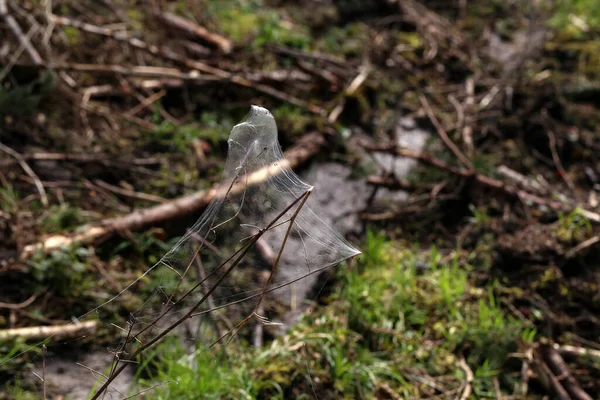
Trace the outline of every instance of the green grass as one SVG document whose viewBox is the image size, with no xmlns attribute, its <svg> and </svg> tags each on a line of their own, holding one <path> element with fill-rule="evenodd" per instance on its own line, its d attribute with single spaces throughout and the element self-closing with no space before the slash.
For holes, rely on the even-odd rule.
<svg viewBox="0 0 600 400">
<path fill-rule="evenodd" d="M 550 26 L 558 30 L 563 34 L 576 38 L 583 37 L 588 31 L 596 31 L 600 29 L 600 0 L 558 0 L 553 16 L 549 20 Z"/>
<path fill-rule="evenodd" d="M 530 340 L 536 332 L 527 329 L 525 324 L 507 315 L 500 307 L 494 293 L 497 283 L 485 288 L 474 287 L 468 273 L 477 266 L 462 265 L 457 258 L 445 261 L 435 248 L 425 251 L 404 248 L 381 235 L 370 232 L 359 260 L 351 266 L 338 268 L 339 289 L 331 298 L 328 305 L 311 314 L 304 315 L 290 332 L 262 349 L 251 348 L 240 339 L 221 349 L 199 350 L 191 358 L 173 341 L 160 345 L 141 367 L 151 377 L 141 380 L 142 386 L 148 387 L 158 382 L 172 381 L 152 390 L 151 398 L 193 399 L 201 393 L 204 398 L 312 398 L 313 387 L 321 398 L 338 398 L 342 399 L 371 398 L 380 391 L 392 390 L 404 397 L 413 396 L 417 398 L 438 394 L 427 381 L 440 379 L 447 388 L 458 388 L 465 376 L 458 362 L 463 355 L 476 376 L 473 387 L 476 396 L 495 397 L 493 379 L 497 378 L 507 394 L 512 390 L 512 368 L 507 354 L 516 350 L 516 339 L 522 337 Z"/>
</svg>

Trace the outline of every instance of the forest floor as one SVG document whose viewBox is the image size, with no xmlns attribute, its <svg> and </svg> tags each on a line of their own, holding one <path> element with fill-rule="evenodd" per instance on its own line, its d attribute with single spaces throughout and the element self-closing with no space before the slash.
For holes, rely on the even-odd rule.
<svg viewBox="0 0 600 400">
<path fill-rule="evenodd" d="M 0 161 L 0 399 L 83 398 L 81 380 L 90 388 L 102 372 L 75 363 L 87 354 L 107 354 L 108 343 L 119 333 L 115 326 L 143 302 L 148 291 L 128 292 L 128 302 L 103 309 L 101 324 L 72 324 L 72 319 L 91 310 L 159 260 L 205 209 L 207 191 L 221 180 L 229 132 L 254 103 L 270 109 L 278 124 L 280 144 L 295 171 L 346 171 L 333 189 L 351 210 L 334 221 L 363 254 L 323 273 L 315 290 L 283 330 L 267 326 L 258 343 L 243 335 L 223 346 L 192 352 L 172 336 L 132 361 L 120 396 L 173 399 L 220 398 L 416 399 L 529 398 L 592 399 L 600 395 L 600 4 L 599 0 L 568 0 L 557 5 L 523 1 L 416 1 L 302 0 L 150 1 L 144 6 L 133 0 L 0 2 Z M 411 160 L 411 167 L 390 168 L 385 159 Z M 416 131 L 425 132 L 424 148 L 411 146 Z M 72 387 L 58 384 L 70 374 Z M 62 333 L 44 340 L 54 328 Z"/>
</svg>

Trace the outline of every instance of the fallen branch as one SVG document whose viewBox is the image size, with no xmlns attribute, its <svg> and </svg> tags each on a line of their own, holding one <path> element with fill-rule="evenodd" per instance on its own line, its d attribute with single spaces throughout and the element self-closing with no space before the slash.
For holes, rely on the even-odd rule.
<svg viewBox="0 0 600 400">
<path fill-rule="evenodd" d="M 592 400 L 592 397 L 587 394 L 579 385 L 567 366 L 563 359 L 555 348 L 548 343 L 541 343 L 539 349 L 542 356 L 554 376 L 556 376 L 562 386 L 568 393 L 573 400 Z"/>
<path fill-rule="evenodd" d="M 104 220 L 97 224 L 82 227 L 77 234 L 65 235 L 54 235 L 47 237 L 41 242 L 25 246 L 21 254 L 22 259 L 26 258 L 39 251 L 50 252 L 64 246 L 69 246 L 75 244 L 91 243 L 95 241 L 105 239 L 121 232 L 136 231 L 202 210 L 212 201 L 227 193 L 228 186 L 217 184 L 213 188 L 169 201 L 153 207 L 135 211 L 126 215 Z M 285 160 L 292 169 L 309 159 L 321 150 L 325 144 L 325 137 L 318 133 L 311 133 L 304 136 L 297 145 L 285 153 Z M 281 171 L 281 166 L 269 166 L 256 171 L 248 176 L 247 185 L 254 185 Z M 245 185 L 235 185 L 231 188 L 230 193 L 237 193 L 243 190 Z"/>
<path fill-rule="evenodd" d="M 580 243 L 571 249 L 567 251 L 566 255 L 565 253 L 565 258 L 570 259 L 574 257 L 582 251 L 594 245 L 599 242 L 600 242 L 600 236 L 596 235 L 591 238 L 584 241 Z"/>
<path fill-rule="evenodd" d="M 515 186 L 476 172 L 477 171 L 454 167 L 435 157 L 425 152 L 417 152 L 400 146 L 386 145 L 374 145 L 363 141 L 362 146 L 367 150 L 373 152 L 384 152 L 393 154 L 397 156 L 410 158 L 418 160 L 428 165 L 461 177 L 473 179 L 477 183 L 488 188 L 504 192 L 504 193 L 517 198 L 524 202 L 529 202 L 541 206 L 545 206 L 555 211 L 562 212 L 570 212 L 576 206 L 573 204 L 568 204 L 554 200 L 549 200 L 522 190 Z M 580 213 L 591 221 L 596 223 L 600 223 L 600 215 L 594 212 L 580 208 Z"/>
<path fill-rule="evenodd" d="M 560 354 L 572 356 L 589 357 L 594 359 L 600 362 L 600 350 L 586 348 L 569 345 L 560 345 L 555 343 L 552 347 L 560 353 Z"/>
<path fill-rule="evenodd" d="M 16 328 L 12 329 L 0 330 L 0 340 L 6 340 L 18 338 L 29 340 L 36 340 L 45 339 L 50 337 L 57 338 L 70 338 L 86 334 L 93 333 L 96 329 L 99 321 L 86 321 L 80 323 L 56 326 L 43 326 Z"/>
<path fill-rule="evenodd" d="M 473 169 L 473 165 L 464 155 L 460 150 L 452 141 L 436 117 L 429 103 L 425 97 L 421 95 L 419 99 L 430 120 L 434 126 L 438 134 L 441 138 L 444 143 L 464 165 L 469 169 Z"/>
<path fill-rule="evenodd" d="M 210 32 L 205 28 L 196 24 L 188 19 L 167 12 L 165 13 L 160 13 L 158 16 L 164 23 L 171 27 L 178 29 L 213 45 L 219 48 L 224 53 L 230 53 L 233 47 L 232 42 L 228 39 L 222 36 L 212 32 Z"/>
<path fill-rule="evenodd" d="M 8 8 L 5 0 L 0 0 L 0 19 L 4 20 L 20 43 L 21 47 L 23 47 L 27 52 L 35 65 L 41 65 L 43 62 L 43 60 L 37 51 L 33 46 L 30 41 L 27 35 L 24 34 L 17 22 L 8 12 Z"/>
<path fill-rule="evenodd" d="M 501 165 L 495 170 L 498 174 L 510 180 L 523 189 L 541 195 L 548 195 L 550 191 L 549 187 L 518 172 L 509 168 L 505 165 Z"/>
<path fill-rule="evenodd" d="M 51 69 L 60 70 L 93 73 L 108 74 L 106 73 L 128 76 L 135 76 L 147 78 L 163 78 L 197 82 L 201 83 L 218 81 L 223 79 L 210 74 L 200 74 L 198 71 L 184 72 L 176 68 L 145 66 L 127 66 L 107 64 L 88 64 L 66 63 L 57 63 L 49 65 Z M 110 89 L 110 85 L 105 86 Z"/>
</svg>

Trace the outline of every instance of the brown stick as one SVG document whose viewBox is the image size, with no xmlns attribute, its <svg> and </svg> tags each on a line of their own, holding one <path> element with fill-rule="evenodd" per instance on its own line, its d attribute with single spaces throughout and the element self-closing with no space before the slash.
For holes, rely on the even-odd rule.
<svg viewBox="0 0 600 400">
<path fill-rule="evenodd" d="M 93 320 L 79 323 L 57 326 L 42 326 L 18 328 L 4 330 L 0 330 L 0 340 L 6 340 L 15 338 L 30 339 L 45 339 L 51 337 L 57 337 L 62 338 L 73 337 L 92 332 L 96 329 L 98 322 Z"/>
<path fill-rule="evenodd" d="M 185 32 L 190 35 L 194 36 L 219 48 L 224 53 L 230 53 L 233 47 L 230 40 L 222 36 L 212 32 L 210 32 L 205 28 L 196 24 L 188 19 L 167 12 L 157 15 L 167 25 Z"/>
<path fill-rule="evenodd" d="M 522 190 L 517 187 L 487 176 L 477 173 L 476 171 L 453 167 L 441 160 L 423 152 L 416 152 L 406 148 L 398 146 L 382 145 L 374 145 L 362 142 L 362 145 L 366 150 L 374 152 L 387 152 L 398 156 L 412 158 L 420 161 L 435 168 L 449 172 L 455 175 L 467 178 L 473 178 L 476 183 L 489 188 L 501 191 L 511 196 L 516 197 L 523 201 L 545 206 L 550 208 L 555 211 L 570 211 L 574 208 L 574 204 L 566 204 L 562 202 L 554 200 L 549 200 Z M 580 213 L 590 220 L 596 223 L 600 223 L 600 215 L 594 212 L 587 210 L 581 209 Z"/>
<path fill-rule="evenodd" d="M 9 303 L 0 302 L 0 308 L 2 308 L 14 310 L 25 308 L 34 302 L 37 297 L 36 295 L 33 295 L 26 300 L 20 303 L 15 304 Z"/>
<path fill-rule="evenodd" d="M 213 82 L 216 80 L 224 80 L 213 75 L 203 74 L 198 73 L 198 71 L 184 72 L 176 68 L 145 66 L 133 66 L 129 67 L 115 64 L 88 64 L 66 63 L 55 63 L 49 67 L 56 70 L 63 70 L 92 73 L 109 74 L 116 74 L 128 76 L 136 76 L 148 78 L 163 78 L 199 82 Z M 111 89 L 110 85 L 106 85 L 107 89 Z"/>
<path fill-rule="evenodd" d="M 8 12 L 8 8 L 5 0 L 0 0 L 0 19 L 3 19 L 10 28 L 15 36 L 19 41 L 21 45 L 27 52 L 35 65 L 41 65 L 43 62 L 43 60 L 37 51 L 30 42 L 28 37 L 23 32 L 15 19 Z"/>
<path fill-rule="evenodd" d="M 91 243 L 97 240 L 108 238 L 124 231 L 136 231 L 179 217 L 202 210 L 213 200 L 224 194 L 228 188 L 216 184 L 213 188 L 175 199 L 147 209 L 138 210 L 123 216 L 107 219 L 96 225 L 87 226 L 78 233 L 69 235 L 55 235 L 46 237 L 43 241 L 25 246 L 20 258 L 27 258 L 38 251 L 50 252 L 63 246 L 67 246 L 77 243 Z M 311 133 L 304 136 L 297 145 L 285 153 L 285 162 L 293 168 L 308 160 L 324 147 L 325 139 L 320 133 Z M 248 185 L 256 184 L 280 171 L 280 166 L 275 167 L 267 167 L 256 171 L 248 177 Z M 232 194 L 237 190 L 243 190 L 243 187 L 238 185 L 231 189 Z"/>
<path fill-rule="evenodd" d="M 429 103 L 425 97 L 421 95 L 419 99 L 428 116 L 445 145 L 449 148 L 462 163 L 469 169 L 473 169 L 471 162 L 465 157 L 459 149 L 452 141 L 438 120 L 433 112 Z"/>
<path fill-rule="evenodd" d="M 563 387 L 574 400 L 592 400 L 592 397 L 587 394 L 579 385 L 571 373 L 565 362 L 558 352 L 548 343 L 540 343 L 540 351 L 544 359 L 554 375 L 559 379 Z"/>
</svg>

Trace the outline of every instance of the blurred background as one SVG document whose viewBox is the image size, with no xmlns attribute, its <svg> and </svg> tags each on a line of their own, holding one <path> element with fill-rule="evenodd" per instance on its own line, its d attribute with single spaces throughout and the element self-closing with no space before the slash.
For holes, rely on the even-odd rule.
<svg viewBox="0 0 600 400">
<path fill-rule="evenodd" d="M 109 344 L 120 334 L 115 326 L 144 301 L 144 290 L 127 292 L 127 301 L 103 310 L 102 323 L 72 324 L 72 319 L 93 309 L 157 262 L 199 217 L 210 199 L 207 193 L 221 179 L 230 129 L 256 104 L 270 109 L 277 122 L 281 147 L 293 170 L 314 187 L 321 217 L 364 253 L 304 283 L 292 309 L 268 303 L 268 317 L 283 325 L 258 327 L 221 348 L 193 352 L 195 343 L 180 344 L 175 335 L 131 363 L 115 382 L 113 398 L 214 399 L 295 398 L 344 399 L 597 398 L 600 392 L 600 207 L 600 0 L 529 1 L 277 0 L 0 0 L 0 399 L 85 398 L 113 358 Z"/>
</svg>

